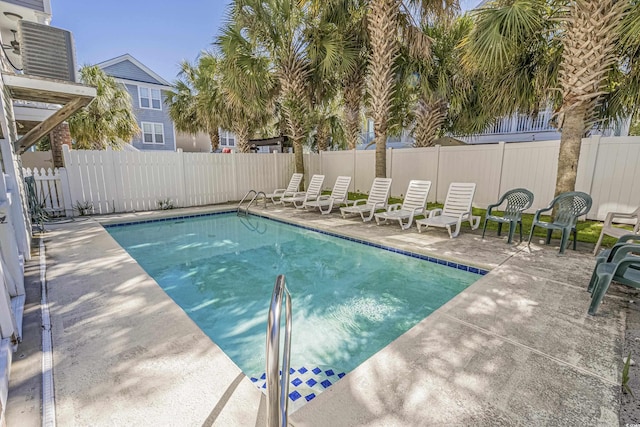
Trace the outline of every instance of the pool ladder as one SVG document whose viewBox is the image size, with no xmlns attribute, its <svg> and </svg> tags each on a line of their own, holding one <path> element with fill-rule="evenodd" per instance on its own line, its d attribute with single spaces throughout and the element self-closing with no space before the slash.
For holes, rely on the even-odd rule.
<svg viewBox="0 0 640 427">
<path fill-rule="evenodd" d="M 262 191 L 257 192 L 257 191 L 252 189 L 247 192 L 242 199 L 239 204 L 237 210 L 237 215 L 248 215 L 249 208 L 258 198 L 262 194 L 265 208 L 267 204 L 267 199 L 266 194 Z M 242 205 L 247 199 L 252 193 L 253 196 L 249 202 L 246 207 L 242 207 Z"/>
<path fill-rule="evenodd" d="M 266 414 L 268 427 L 287 427 L 288 392 L 289 387 L 292 317 L 291 296 L 286 286 L 285 275 L 278 275 L 274 287 L 269 310 L 266 343 L 266 375 L 267 409 Z M 285 301 L 286 306 L 285 317 L 285 336 L 281 370 L 279 368 L 280 328 L 283 297 Z"/>
</svg>

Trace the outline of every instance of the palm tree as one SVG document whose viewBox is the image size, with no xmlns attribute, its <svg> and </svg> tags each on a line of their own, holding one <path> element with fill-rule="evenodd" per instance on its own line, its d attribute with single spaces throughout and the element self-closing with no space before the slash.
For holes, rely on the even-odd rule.
<svg viewBox="0 0 640 427">
<path fill-rule="evenodd" d="M 493 98 L 502 111 L 519 108 L 534 113 L 548 101 L 556 106 L 556 118 L 561 137 L 555 194 L 574 190 L 581 144 L 581 140 L 592 127 L 603 120 L 602 112 L 606 111 L 615 82 L 610 79 L 620 77 L 620 73 L 628 75 L 635 73 L 635 63 L 620 60 L 622 40 L 629 39 L 631 33 L 625 33 L 624 16 L 630 10 L 637 15 L 638 6 L 636 0 L 575 0 L 560 2 L 553 0 L 513 0 L 493 3 L 475 13 L 476 25 L 466 43 L 470 60 L 499 77 L 494 78 Z M 638 46 L 637 35 L 631 45 Z"/>
<path fill-rule="evenodd" d="M 85 66 L 80 69 L 80 79 L 82 83 L 96 87 L 97 93 L 96 98 L 88 105 L 68 120 L 70 133 L 74 143 L 74 147 L 78 149 L 104 149 L 108 146 L 120 148 L 134 136 L 140 132 L 134 113 L 130 96 L 124 87 L 116 82 L 112 77 L 108 76 L 97 66 Z"/>
<path fill-rule="evenodd" d="M 219 79 L 220 98 L 224 102 L 223 123 L 235 133 L 238 148 L 240 152 L 246 153 L 250 152 L 249 138 L 255 134 L 257 130 L 265 126 L 273 118 L 275 91 L 275 80 L 269 68 L 269 58 L 256 54 L 250 42 L 243 35 L 240 27 L 230 23 L 216 41 L 216 45 L 220 53 L 219 68 Z"/>
<path fill-rule="evenodd" d="M 224 108 L 221 102 L 216 76 L 218 65 L 217 59 L 211 54 L 204 52 L 199 57 L 197 65 L 193 65 L 186 61 L 182 62 L 179 78 L 174 84 L 174 90 L 168 93 L 166 100 L 170 117 L 174 122 L 177 130 L 194 135 L 202 131 L 209 135 L 212 151 L 217 151 L 219 144 L 219 134 L 218 130 Z"/>
<path fill-rule="evenodd" d="M 266 52 L 270 60 L 278 80 L 280 110 L 284 124 L 285 133 L 291 140 L 294 148 L 296 173 L 304 173 L 303 144 L 309 132 L 310 91 L 308 81 L 310 72 L 309 61 L 304 50 L 307 45 L 304 32 L 309 0 L 235 0 L 231 8 L 231 18 L 248 37 L 257 52 Z"/>
<path fill-rule="evenodd" d="M 457 134 L 464 133 L 467 126 L 457 126 L 457 122 L 450 120 L 453 115 L 460 114 L 463 109 L 470 108 L 473 101 L 473 92 L 482 79 L 480 75 L 470 75 L 462 65 L 462 50 L 459 45 L 468 34 L 471 28 L 472 22 L 468 16 L 462 16 L 451 22 L 446 21 L 427 24 L 423 26 L 423 31 L 432 41 L 430 62 L 419 61 L 417 65 L 418 91 L 418 98 L 414 106 L 415 124 L 413 131 L 416 147 L 425 147 L 432 146 L 436 138 L 446 130 Z M 487 126 L 486 120 L 482 120 L 481 127 Z M 485 116 L 474 114 L 478 119 Z"/>
<path fill-rule="evenodd" d="M 410 55 L 416 58 L 425 58 L 429 56 L 429 41 L 415 24 L 412 18 L 417 12 L 424 22 L 433 18 L 450 16 L 459 9 L 458 0 L 415 0 L 404 2 L 400 0 L 370 0 L 367 16 L 367 20 L 371 53 L 369 65 L 369 75 L 367 88 L 369 93 L 369 112 L 374 121 L 374 127 L 376 150 L 376 177 L 386 177 L 386 144 L 389 128 L 389 121 L 396 84 L 395 80 L 397 67 L 396 62 L 400 53 L 400 42 L 404 43 Z"/>
</svg>

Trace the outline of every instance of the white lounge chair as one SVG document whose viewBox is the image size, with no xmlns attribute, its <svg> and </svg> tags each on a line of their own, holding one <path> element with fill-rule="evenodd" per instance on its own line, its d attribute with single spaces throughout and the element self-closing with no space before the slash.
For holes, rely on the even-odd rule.
<svg viewBox="0 0 640 427">
<path fill-rule="evenodd" d="M 389 220 L 396 220 L 399 222 L 401 229 L 405 230 L 411 227 L 415 216 L 428 213 L 425 209 L 428 195 L 432 181 L 410 180 L 408 188 L 404 200 L 402 204 L 395 204 L 388 206 L 387 211 L 374 214 L 377 224 L 385 223 Z M 406 223 L 402 222 L 406 219 Z"/>
<path fill-rule="evenodd" d="M 472 215 L 472 203 L 476 187 L 476 183 L 451 183 L 449 187 L 444 206 L 442 209 L 435 209 L 431 211 L 428 218 L 416 220 L 418 231 L 422 233 L 422 225 L 425 229 L 429 226 L 446 227 L 451 238 L 456 237 L 460 231 L 462 221 L 468 220 L 472 229 L 478 229 L 481 217 Z M 450 230 L 452 225 L 456 226 L 455 231 Z"/>
<path fill-rule="evenodd" d="M 627 234 L 636 234 L 640 235 L 640 207 L 631 213 L 613 212 L 608 212 L 604 221 L 602 230 L 594 250 L 594 255 L 597 254 L 603 239 L 604 235 L 607 235 L 619 238 Z M 633 230 L 629 230 L 619 227 L 613 226 L 617 219 L 625 219 L 634 220 L 634 223 L 629 224 L 633 227 Z"/>
<path fill-rule="evenodd" d="M 360 214 L 362 218 L 363 222 L 370 221 L 377 209 L 386 209 L 392 178 L 375 178 L 367 199 L 362 199 L 356 200 L 352 206 L 344 207 L 340 208 L 342 217 L 345 218 L 347 214 Z"/>
<path fill-rule="evenodd" d="M 304 207 L 305 202 L 317 199 L 320 196 L 324 179 L 324 175 L 313 175 L 306 192 L 297 192 L 290 196 L 283 197 L 280 199 L 283 204 L 292 203 L 296 208 L 301 209 Z"/>
<path fill-rule="evenodd" d="M 338 207 L 342 204 L 346 204 L 348 199 L 348 190 L 351 180 L 351 176 L 338 176 L 335 183 L 332 191 L 330 195 L 319 196 L 315 201 L 307 201 L 304 205 L 307 209 L 311 210 L 318 208 L 322 214 L 328 214 L 336 207 Z"/>
<path fill-rule="evenodd" d="M 303 177 L 303 173 L 294 173 L 291 178 L 289 183 L 286 189 L 278 189 L 274 190 L 272 194 L 266 194 L 266 198 L 270 199 L 274 204 L 281 204 L 281 198 L 285 196 L 293 196 L 298 190 Z"/>
</svg>

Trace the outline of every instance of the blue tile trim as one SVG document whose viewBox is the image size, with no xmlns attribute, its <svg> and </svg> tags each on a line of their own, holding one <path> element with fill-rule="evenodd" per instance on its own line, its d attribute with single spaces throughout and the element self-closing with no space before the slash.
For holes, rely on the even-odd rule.
<svg viewBox="0 0 640 427">
<path fill-rule="evenodd" d="M 454 268 L 480 275 L 486 275 L 488 270 L 470 266 L 416 253 L 374 243 L 364 240 L 350 237 L 339 234 L 285 221 L 280 219 L 267 216 L 252 212 L 250 215 L 288 225 L 330 236 L 362 244 L 395 253 Z M 226 211 L 204 213 L 174 217 L 134 221 L 112 224 L 103 224 L 103 228 L 109 228 L 157 222 L 169 222 L 184 219 L 222 215 L 237 212 L 234 210 L 224 210 Z"/>
<path fill-rule="evenodd" d="M 119 223 L 107 224 L 101 224 L 105 228 L 111 228 L 131 225 L 135 225 L 148 223 L 161 222 L 170 222 L 178 220 L 212 216 L 227 214 L 237 212 L 234 210 L 226 210 L 224 211 L 214 212 L 195 214 L 163 218 L 152 219 L 131 221 Z"/>
</svg>

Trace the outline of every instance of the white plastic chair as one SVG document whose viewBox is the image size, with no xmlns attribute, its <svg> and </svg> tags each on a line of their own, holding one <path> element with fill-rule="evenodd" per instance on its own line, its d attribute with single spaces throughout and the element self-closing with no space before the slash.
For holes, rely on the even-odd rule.
<svg viewBox="0 0 640 427">
<path fill-rule="evenodd" d="M 449 187 L 443 209 L 436 209 L 431 211 L 428 218 L 416 220 L 418 231 L 422 233 L 422 225 L 426 230 L 429 226 L 442 227 L 446 227 L 451 239 L 455 237 L 460 233 L 462 221 L 468 220 L 472 229 L 478 229 L 481 217 L 472 215 L 472 203 L 476 187 L 476 183 L 451 183 Z M 451 225 L 456 225 L 455 231 L 452 232 Z"/>
<path fill-rule="evenodd" d="M 621 237 L 628 234 L 640 234 L 640 207 L 630 213 L 612 212 L 608 212 L 604 221 L 602 230 L 594 250 L 594 255 L 597 254 L 605 234 L 617 238 Z M 616 219 L 631 219 L 635 220 L 635 224 L 630 224 L 634 226 L 632 231 L 618 227 L 613 224 Z"/>
<path fill-rule="evenodd" d="M 322 214 L 328 214 L 336 207 L 338 207 L 342 204 L 346 204 L 348 199 L 348 190 L 351 180 L 351 176 L 338 176 L 335 183 L 332 191 L 330 195 L 319 196 L 316 200 L 305 202 L 304 207 L 310 210 L 319 209 Z"/>
<path fill-rule="evenodd" d="M 293 196 L 298 190 L 303 177 L 303 173 L 294 173 L 291 178 L 289 183 L 286 189 L 276 189 L 271 193 L 266 195 L 266 198 L 270 199 L 274 204 L 281 204 L 281 198 L 287 196 Z"/>
<path fill-rule="evenodd" d="M 325 176 L 323 175 L 313 175 L 306 192 L 297 192 L 290 196 L 283 197 L 280 199 L 283 204 L 292 203 L 296 208 L 301 209 L 304 207 L 305 202 L 317 199 L 320 195 Z"/>
<path fill-rule="evenodd" d="M 397 220 L 402 230 L 405 230 L 411 227 L 415 216 L 428 213 L 426 210 L 427 197 L 431 186 L 431 181 L 411 180 L 408 186 L 407 192 L 402 204 L 395 204 L 388 206 L 387 211 L 374 214 L 377 224 L 385 223 L 389 220 Z"/>
<path fill-rule="evenodd" d="M 360 214 L 362 218 L 363 222 L 370 221 L 377 209 L 386 209 L 392 178 L 375 178 L 367 199 L 362 199 L 356 200 L 352 206 L 344 207 L 340 208 L 342 217 L 345 218 L 347 214 Z"/>
</svg>

